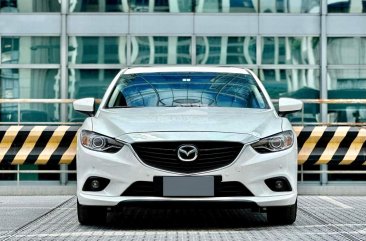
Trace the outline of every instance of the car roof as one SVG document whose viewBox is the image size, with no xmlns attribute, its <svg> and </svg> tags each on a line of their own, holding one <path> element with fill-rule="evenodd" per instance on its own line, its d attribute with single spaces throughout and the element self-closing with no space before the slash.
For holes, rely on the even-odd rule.
<svg viewBox="0 0 366 241">
<path fill-rule="evenodd" d="M 246 74 L 250 74 L 248 70 L 244 68 L 236 67 L 232 67 L 200 66 L 163 66 L 159 67 L 155 66 L 150 66 L 152 67 L 134 67 L 126 69 L 123 73 L 126 74 L 152 73 L 161 72 L 206 72 L 231 73 Z"/>
</svg>

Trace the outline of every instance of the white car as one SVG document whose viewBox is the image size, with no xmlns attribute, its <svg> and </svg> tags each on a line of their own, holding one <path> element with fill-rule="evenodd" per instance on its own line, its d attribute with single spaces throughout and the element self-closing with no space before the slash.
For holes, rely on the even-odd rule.
<svg viewBox="0 0 366 241">
<path fill-rule="evenodd" d="M 84 224 L 94 224 L 100 222 L 105 222 L 107 211 L 113 211 L 130 204 L 198 204 L 231 205 L 266 212 L 268 221 L 274 224 L 290 224 L 295 221 L 297 208 L 297 140 L 291 125 L 284 115 L 301 109 L 303 104 L 298 100 L 283 98 L 279 99 L 279 109 L 277 113 L 264 87 L 252 71 L 246 69 L 230 67 L 141 67 L 122 69 L 111 83 L 104 96 L 97 111 L 95 109 L 95 100 L 91 98 L 76 100 L 73 104 L 75 110 L 89 115 L 78 132 L 77 157 L 77 206 L 79 223 Z"/>
</svg>

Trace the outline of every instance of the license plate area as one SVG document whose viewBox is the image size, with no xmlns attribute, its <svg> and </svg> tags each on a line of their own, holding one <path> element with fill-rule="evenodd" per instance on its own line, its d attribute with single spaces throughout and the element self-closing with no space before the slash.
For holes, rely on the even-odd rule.
<svg viewBox="0 0 366 241">
<path fill-rule="evenodd" d="M 162 193 L 164 197 L 213 197 L 215 194 L 215 180 L 214 176 L 169 176 L 165 177 L 162 177 Z"/>
</svg>

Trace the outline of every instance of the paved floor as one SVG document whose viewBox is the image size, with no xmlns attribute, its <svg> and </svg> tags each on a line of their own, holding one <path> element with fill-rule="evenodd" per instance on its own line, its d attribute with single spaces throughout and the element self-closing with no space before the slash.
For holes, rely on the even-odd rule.
<svg viewBox="0 0 366 241">
<path fill-rule="evenodd" d="M 101 226 L 79 226 L 76 215 L 76 198 L 71 196 L 54 196 L 50 197 L 0 197 L 0 240 L 111 240 L 152 241 L 219 240 L 236 241 L 251 240 L 333 240 L 366 240 L 366 197 L 314 196 L 299 196 L 299 203 L 298 218 L 294 225 L 287 226 L 269 226 L 266 222 L 265 215 L 243 210 L 182 209 L 143 209 L 131 208 L 123 215 L 110 215 L 108 224 Z"/>
</svg>

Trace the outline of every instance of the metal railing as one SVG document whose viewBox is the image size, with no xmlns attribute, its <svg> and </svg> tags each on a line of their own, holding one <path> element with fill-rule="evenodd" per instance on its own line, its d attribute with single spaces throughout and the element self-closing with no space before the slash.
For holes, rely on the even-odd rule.
<svg viewBox="0 0 366 241">
<path fill-rule="evenodd" d="M 17 104 L 17 122 L 4 121 L 0 121 L 0 125 L 8 124 L 12 125 L 12 124 L 16 125 L 25 124 L 49 124 L 58 125 L 56 124 L 63 125 L 74 125 L 81 124 L 81 122 L 57 122 L 53 121 L 43 122 L 27 122 L 21 121 L 21 105 L 24 104 L 71 104 L 76 99 L 0 99 L 0 104 Z M 366 99 L 301 99 L 305 105 L 308 104 L 366 104 Z M 366 125 L 366 122 L 304 122 L 304 107 L 301 113 L 302 122 L 293 122 L 293 124 L 322 125 L 342 125 L 361 126 Z M 272 103 L 278 103 L 278 99 L 272 99 Z M 96 99 L 96 103 L 100 103 L 102 99 Z"/>
<path fill-rule="evenodd" d="M 319 179 L 321 174 L 322 175 L 337 174 L 346 175 L 344 174 L 359 175 L 366 174 L 366 169 L 364 170 L 327 170 L 329 169 L 321 170 L 304 170 L 304 166 L 302 165 L 299 166 L 300 170 L 298 170 L 298 176 L 299 174 L 298 182 L 299 182 L 303 183 L 306 182 L 305 177 L 305 175 L 319 175 Z M 333 181 L 329 181 L 327 182 L 331 182 Z M 363 182 L 366 182 L 366 178 L 365 181 Z"/>
<path fill-rule="evenodd" d="M 21 104 L 30 104 L 34 103 L 41 104 L 71 104 L 75 99 L 0 99 L 0 104 L 16 104 L 18 108 L 16 108 L 18 117 L 16 122 L 7 122 L 1 121 L 0 125 L 27 125 L 31 124 L 36 125 L 80 125 L 82 122 L 55 122 L 51 121 L 47 122 L 23 122 L 21 119 Z M 12 170 L 0 170 L 0 174 L 16 174 L 16 180 L 12 180 L 19 186 L 21 181 L 21 174 L 60 174 L 64 173 L 69 174 L 75 174 L 77 170 L 28 170 L 20 169 L 20 165 L 16 165 L 16 169 Z M 309 175 L 350 174 L 355 175 L 366 174 L 366 165 L 364 170 L 326 170 L 328 169 L 320 170 L 304 170 L 303 166 L 301 165 L 298 171 L 299 177 L 299 182 L 306 182 L 304 176 Z M 366 99 L 302 99 L 304 104 L 366 104 Z M 361 126 L 366 126 L 366 122 L 354 123 L 356 122 L 304 122 L 304 109 L 302 112 L 302 122 L 297 122 L 292 124 L 307 125 L 338 125 Z M 96 99 L 97 104 L 101 102 L 101 99 Z M 273 102 L 278 103 L 278 99 L 274 99 Z"/>
<path fill-rule="evenodd" d="M 16 170 L 0 170 L 0 174 L 4 174 L 7 175 L 12 174 L 16 174 L 16 180 L 11 181 L 7 180 L 1 180 L 0 178 L 0 184 L 1 182 L 1 181 L 12 182 L 14 182 L 18 187 L 22 181 L 20 175 L 23 174 L 76 174 L 76 170 L 61 170 L 63 169 L 57 170 L 24 170 L 20 169 L 20 165 L 16 165 Z"/>
<path fill-rule="evenodd" d="M 39 122 L 26 122 L 21 120 L 21 105 L 24 104 L 72 104 L 75 99 L 0 99 L 0 105 L 3 104 L 15 104 L 18 106 L 16 107 L 17 113 L 17 120 L 16 122 L 12 121 L 0 121 L 0 125 L 18 125 L 23 124 L 27 125 L 32 124 L 43 125 L 47 124 L 58 125 L 80 125 L 83 123 L 81 122 L 59 122 L 55 121 Z M 96 99 L 96 103 L 100 103 L 102 99 Z"/>
</svg>

